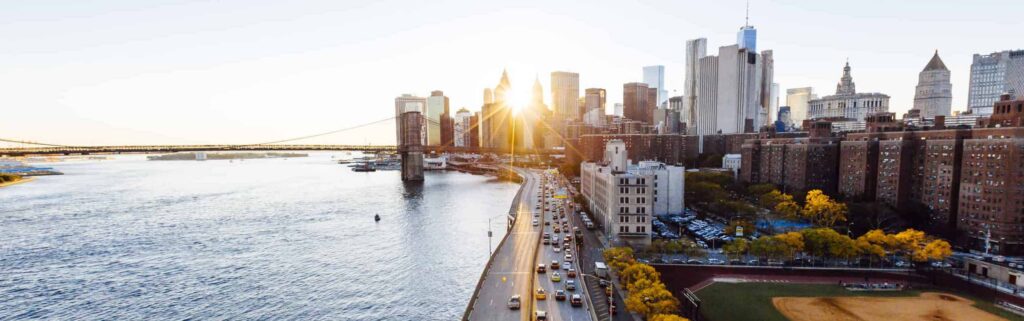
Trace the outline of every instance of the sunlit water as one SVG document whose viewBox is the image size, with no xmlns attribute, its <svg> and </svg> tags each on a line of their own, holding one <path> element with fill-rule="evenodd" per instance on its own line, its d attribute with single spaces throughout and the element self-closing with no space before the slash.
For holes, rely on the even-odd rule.
<svg viewBox="0 0 1024 321">
<path fill-rule="evenodd" d="M 332 162 L 329 154 L 316 154 L 309 158 L 234 161 L 146 161 L 137 155 L 112 161 L 48 164 L 67 174 L 0 189 L 0 319 L 118 320 L 189 319 L 453 320 L 460 317 L 488 257 L 487 218 L 507 212 L 518 186 L 484 177 L 458 173 L 428 173 L 424 184 L 402 184 L 398 172 L 357 173 Z M 502 231 L 503 223 L 496 219 L 493 230 Z M 382 220 L 375 224 L 373 214 L 381 214 Z"/>
</svg>

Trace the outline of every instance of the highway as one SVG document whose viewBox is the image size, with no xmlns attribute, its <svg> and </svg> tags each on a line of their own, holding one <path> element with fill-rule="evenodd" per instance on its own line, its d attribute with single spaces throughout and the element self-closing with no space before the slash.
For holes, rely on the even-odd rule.
<svg viewBox="0 0 1024 321">
<path fill-rule="evenodd" d="M 495 250 L 491 266 L 484 275 L 478 297 L 469 314 L 469 320 L 505 320 L 516 321 L 527 320 L 532 288 L 530 283 L 533 272 L 533 262 L 531 258 L 535 255 L 540 236 L 540 226 L 532 226 L 534 207 L 537 203 L 537 197 L 540 193 L 540 173 L 535 171 L 520 171 L 525 179 L 525 186 L 517 213 L 517 218 L 505 242 Z M 511 310 L 506 306 L 512 294 L 518 294 L 523 298 L 521 310 Z"/>
<path fill-rule="evenodd" d="M 552 260 L 564 261 L 564 252 L 553 253 L 550 245 L 541 244 L 541 231 L 553 232 L 552 225 L 545 225 L 552 218 L 552 212 L 543 206 L 537 207 L 546 199 L 551 200 L 550 204 L 554 209 L 554 199 L 544 196 L 545 188 L 542 184 L 543 173 L 535 170 L 520 170 L 519 173 L 525 178 L 523 191 L 517 209 L 517 218 L 504 243 L 497 248 L 493 256 L 490 268 L 486 271 L 481 280 L 480 289 L 468 315 L 468 320 L 507 320 L 511 321 L 534 320 L 534 310 L 540 310 L 548 313 L 548 320 L 591 320 L 585 297 L 583 307 L 572 307 L 568 299 L 564 301 L 555 300 L 555 290 L 564 288 L 567 270 L 561 269 L 557 270 L 563 278 L 560 282 L 552 282 L 550 276 L 553 271 L 543 274 L 536 274 L 536 264 L 550 265 Z M 517 294 L 522 297 L 522 307 L 518 310 L 509 309 L 507 305 L 510 297 Z M 547 293 L 547 300 L 534 300 L 536 288 L 544 288 Z M 567 291 L 569 298 L 574 293 L 585 294 L 580 284 L 575 292 Z M 534 218 L 538 220 L 537 226 L 532 225 Z M 562 240 L 565 233 L 560 233 L 558 238 Z M 577 276 L 576 283 L 580 282 Z"/>
<path fill-rule="evenodd" d="M 552 198 L 558 190 L 564 188 L 559 179 L 550 179 L 545 198 L 549 203 L 544 210 L 544 232 L 550 234 L 553 241 L 556 237 L 558 241 L 548 245 L 541 244 L 540 249 L 537 253 L 537 263 L 546 265 L 548 270 L 545 274 L 539 274 L 535 282 L 536 286 L 544 289 L 547 293 L 547 299 L 536 301 L 536 310 L 548 312 L 548 320 L 569 320 L 573 321 L 592 320 L 584 290 L 579 275 L 573 278 L 567 277 L 567 270 L 564 266 L 567 262 L 571 264 L 572 268 L 578 271 L 578 265 L 575 250 L 576 246 L 571 246 L 571 260 L 566 260 L 566 253 L 563 246 L 565 237 L 573 234 L 573 228 L 575 224 L 571 219 L 573 208 L 571 204 L 571 198 L 561 199 Z M 575 294 L 581 294 L 583 305 L 578 307 L 572 307 L 568 298 Z M 556 290 L 565 290 L 567 299 L 563 301 L 556 300 L 555 296 Z M 576 284 L 576 290 L 570 291 L 566 289 L 567 280 L 573 280 Z M 553 281 L 552 277 L 557 272 L 560 276 L 560 281 Z M 556 269 L 551 268 L 552 262 L 558 262 L 560 266 Z M 554 231 L 556 226 L 560 228 L 560 234 Z M 567 229 L 561 229 L 563 221 Z M 564 204 L 560 209 L 557 204 Z M 555 248 L 559 249 L 556 253 Z"/>
</svg>

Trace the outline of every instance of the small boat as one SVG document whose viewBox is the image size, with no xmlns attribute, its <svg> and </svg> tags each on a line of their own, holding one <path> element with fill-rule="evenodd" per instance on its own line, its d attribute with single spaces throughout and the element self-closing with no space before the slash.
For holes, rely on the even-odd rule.
<svg viewBox="0 0 1024 321">
<path fill-rule="evenodd" d="M 354 166 L 353 165 L 352 170 L 356 172 L 375 172 L 376 170 L 374 166 L 368 163 L 361 163 Z"/>
<path fill-rule="evenodd" d="M 381 219 L 379 215 L 380 214 L 375 214 L 374 220 L 376 221 L 374 222 L 379 222 Z"/>
</svg>

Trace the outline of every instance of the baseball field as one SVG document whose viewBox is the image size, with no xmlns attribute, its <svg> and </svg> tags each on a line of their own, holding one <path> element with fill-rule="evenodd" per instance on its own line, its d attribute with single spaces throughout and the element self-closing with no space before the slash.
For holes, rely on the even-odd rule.
<svg viewBox="0 0 1024 321">
<path fill-rule="evenodd" d="M 902 320 L 977 320 L 981 321 L 996 320 L 1024 320 L 1022 317 L 994 306 L 991 302 L 982 302 L 968 297 L 936 292 L 920 292 L 911 290 L 894 292 L 851 292 L 837 285 L 776 283 L 714 283 L 695 293 L 702 301 L 702 312 L 709 321 L 742 320 L 776 320 L 780 321 L 843 320 L 883 321 Z"/>
</svg>

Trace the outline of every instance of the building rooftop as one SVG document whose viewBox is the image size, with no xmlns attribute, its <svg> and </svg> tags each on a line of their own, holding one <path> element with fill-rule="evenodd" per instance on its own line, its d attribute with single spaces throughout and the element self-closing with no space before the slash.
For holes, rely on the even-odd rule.
<svg viewBox="0 0 1024 321">
<path fill-rule="evenodd" d="M 936 50 L 932 58 L 926 66 L 923 71 L 936 70 L 948 70 L 948 69 L 943 62 L 939 56 L 937 50 Z"/>
</svg>

